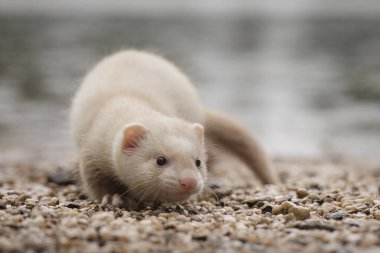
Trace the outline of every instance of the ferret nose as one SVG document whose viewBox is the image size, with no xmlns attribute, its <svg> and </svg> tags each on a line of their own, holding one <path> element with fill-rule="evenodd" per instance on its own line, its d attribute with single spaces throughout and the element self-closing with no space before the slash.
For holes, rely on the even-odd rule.
<svg viewBox="0 0 380 253">
<path fill-rule="evenodd" d="M 183 189 L 187 191 L 191 191 L 195 189 L 197 185 L 197 180 L 195 178 L 189 177 L 185 177 L 187 178 L 183 178 L 179 179 L 179 183 Z"/>
</svg>

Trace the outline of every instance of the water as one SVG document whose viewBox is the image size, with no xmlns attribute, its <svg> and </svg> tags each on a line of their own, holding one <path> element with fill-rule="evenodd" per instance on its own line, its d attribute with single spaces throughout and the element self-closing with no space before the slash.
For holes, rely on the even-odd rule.
<svg viewBox="0 0 380 253">
<path fill-rule="evenodd" d="M 380 160 L 380 29 L 380 19 L 375 16 L 337 17 L 332 16 L 292 18 L 244 14 L 234 15 L 140 15 L 88 15 L 84 17 L 63 15 L 7 15 L 3 13 L 0 17 L 0 145 L 1 157 L 42 157 L 52 159 L 66 158 L 70 148 L 67 129 L 67 115 L 71 97 L 84 74 L 102 57 L 119 49 L 133 47 L 152 50 L 164 55 L 178 64 L 188 74 L 199 89 L 202 97 L 206 104 L 229 113 L 252 129 L 272 156 L 292 158 L 324 158 L 339 157 L 356 159 L 361 161 Z"/>
</svg>

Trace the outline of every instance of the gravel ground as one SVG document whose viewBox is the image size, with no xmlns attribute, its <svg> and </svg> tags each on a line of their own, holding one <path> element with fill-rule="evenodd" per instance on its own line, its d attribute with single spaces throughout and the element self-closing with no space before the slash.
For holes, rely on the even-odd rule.
<svg viewBox="0 0 380 253">
<path fill-rule="evenodd" d="M 218 199 L 212 198 L 197 202 L 191 202 L 140 211 L 127 211 L 108 205 L 103 205 L 89 200 L 80 193 L 80 189 L 68 178 L 64 168 L 38 164 L 34 162 L 19 164 L 0 164 L 0 252 L 174 252 L 366 252 L 380 252 L 380 168 L 370 168 L 344 163 L 326 163 L 298 161 L 292 162 L 276 161 L 276 165 L 284 182 L 283 186 L 255 186 L 235 189 L 226 196 Z"/>
</svg>

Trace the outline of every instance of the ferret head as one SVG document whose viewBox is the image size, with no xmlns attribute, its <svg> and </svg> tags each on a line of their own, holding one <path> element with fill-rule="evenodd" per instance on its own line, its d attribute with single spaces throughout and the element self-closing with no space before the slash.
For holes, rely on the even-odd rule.
<svg viewBox="0 0 380 253">
<path fill-rule="evenodd" d="M 128 188 L 128 195 L 141 202 L 177 202 L 185 200 L 191 196 L 199 193 L 203 190 L 207 176 L 206 163 L 206 157 L 204 145 L 204 130 L 203 126 L 197 123 L 190 123 L 175 119 L 168 119 L 158 122 L 147 122 L 143 123 L 139 122 L 129 124 L 123 128 L 116 139 L 118 144 L 114 146 L 114 159 L 117 176 Z"/>
</svg>

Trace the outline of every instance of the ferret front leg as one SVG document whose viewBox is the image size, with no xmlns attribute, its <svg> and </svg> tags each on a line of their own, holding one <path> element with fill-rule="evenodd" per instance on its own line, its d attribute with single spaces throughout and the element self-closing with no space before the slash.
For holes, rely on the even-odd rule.
<svg viewBox="0 0 380 253">
<path fill-rule="evenodd" d="M 105 195 L 104 195 L 101 201 L 102 206 L 103 205 L 105 205 L 109 204 L 119 208 L 124 206 L 124 202 L 126 201 L 123 201 L 119 194 L 107 194 Z"/>
<path fill-rule="evenodd" d="M 220 199 L 231 194 L 232 193 L 232 189 L 233 188 L 229 187 L 221 182 L 216 181 L 212 181 L 207 183 L 203 193 L 202 196 L 205 197 L 209 197 L 217 199 Z"/>
<path fill-rule="evenodd" d="M 106 205 L 112 205 L 115 207 L 122 208 L 128 210 L 139 210 L 144 208 L 144 205 L 140 203 L 137 202 L 131 198 L 123 196 L 119 194 L 107 194 L 105 195 L 104 195 L 101 201 L 101 204 Z"/>
</svg>

